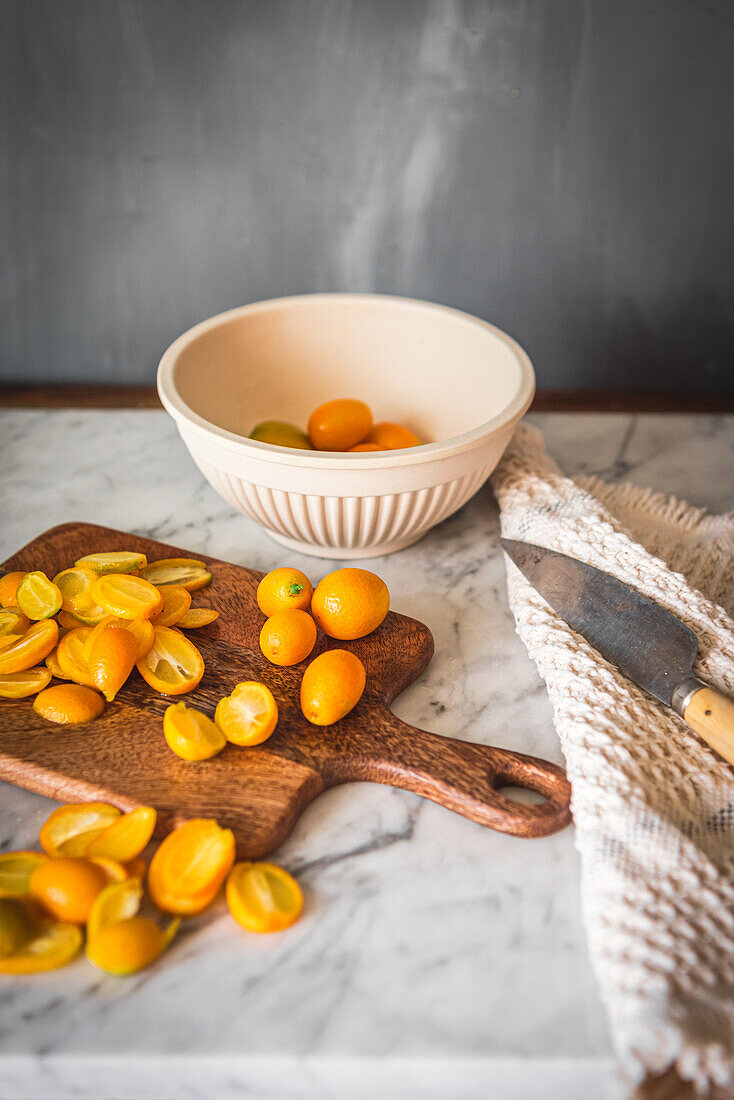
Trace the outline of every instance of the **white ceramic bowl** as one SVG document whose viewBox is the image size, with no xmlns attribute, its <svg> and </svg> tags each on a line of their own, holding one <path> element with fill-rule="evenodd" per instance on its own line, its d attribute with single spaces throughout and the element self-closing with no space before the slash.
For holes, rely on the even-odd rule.
<svg viewBox="0 0 734 1100">
<path fill-rule="evenodd" d="M 377 556 L 406 547 L 463 505 L 481 487 L 497 463 L 534 394 L 534 373 L 528 356 L 517 343 L 496 327 L 462 312 L 426 302 L 376 295 L 319 294 L 270 300 L 238 308 L 209 319 L 184 333 L 166 350 L 158 369 L 158 392 L 197 465 L 214 488 L 238 510 L 264 527 L 278 542 L 306 554 L 347 559 Z M 257 422 L 276 418 L 305 426 L 311 411 L 325 400 L 356 397 L 370 404 L 376 419 L 404 423 L 431 443 L 410 449 L 358 453 L 305 451 L 273 446 L 246 438 Z"/>
</svg>

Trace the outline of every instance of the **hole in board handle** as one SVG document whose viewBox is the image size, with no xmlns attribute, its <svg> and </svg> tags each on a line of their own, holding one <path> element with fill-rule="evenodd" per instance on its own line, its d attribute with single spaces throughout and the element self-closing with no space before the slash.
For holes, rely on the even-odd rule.
<svg viewBox="0 0 734 1100">
<path fill-rule="evenodd" d="M 509 785 L 506 785 L 495 788 L 496 792 L 504 797 L 509 801 L 527 805 L 535 805 L 542 804 L 548 801 L 546 796 L 537 791 L 521 787 Z"/>
</svg>

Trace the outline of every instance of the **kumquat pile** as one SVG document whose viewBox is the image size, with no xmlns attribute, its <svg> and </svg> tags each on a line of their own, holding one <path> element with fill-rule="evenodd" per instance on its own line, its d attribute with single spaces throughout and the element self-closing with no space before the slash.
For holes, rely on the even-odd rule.
<svg viewBox="0 0 734 1100">
<path fill-rule="evenodd" d="M 148 864 L 142 856 L 156 827 L 156 810 L 142 806 L 126 814 L 105 802 L 65 805 L 55 810 L 41 828 L 39 839 L 42 851 L 20 851 L 0 853 L 0 974 L 21 975 L 51 970 L 67 965 L 80 954 L 86 937 L 86 958 L 102 971 L 115 976 L 132 975 L 156 961 L 173 940 L 184 918 L 198 915 L 214 903 L 224 885 L 227 905 L 234 920 L 247 931 L 265 933 L 285 930 L 299 918 L 304 900 L 297 881 L 281 867 L 265 862 L 235 862 L 235 844 L 232 832 L 219 826 L 215 820 L 194 819 L 173 830 L 158 847 Z"/>
<path fill-rule="evenodd" d="M 167 559 L 148 563 L 144 554 L 125 551 L 88 554 L 50 580 L 43 571 L 13 572 L 0 578 L 0 698 L 19 699 L 34 695 L 33 709 L 42 717 L 59 724 L 85 723 L 98 717 L 136 668 L 151 688 L 166 695 L 179 695 L 195 689 L 204 674 L 204 662 L 198 649 L 181 631 L 204 626 L 218 618 L 217 610 L 192 607 L 192 593 L 211 582 L 211 574 L 204 562 L 192 559 Z M 63 682 L 49 687 L 52 678 Z"/>
<path fill-rule="evenodd" d="M 285 930 L 298 919 L 304 902 L 299 885 L 284 869 L 268 862 L 236 862 L 233 832 L 208 819 L 193 819 L 170 832 L 147 863 L 145 855 L 156 828 L 157 810 L 143 805 L 127 813 L 101 801 L 55 809 L 40 831 L 40 850 L 0 853 L 0 973 L 25 974 L 63 967 L 81 952 L 86 935 L 86 956 L 95 966 L 112 975 L 130 975 L 153 963 L 172 942 L 182 922 L 212 906 L 223 887 L 231 917 L 245 930 L 263 933 Z M 217 610 L 192 606 L 192 593 L 212 582 L 212 575 L 204 562 L 180 557 L 148 563 L 144 554 L 118 551 L 85 555 L 51 580 L 41 570 L 0 576 L 0 699 L 17 700 L 34 696 L 33 711 L 51 723 L 74 724 L 93 721 L 112 703 L 135 667 L 152 690 L 174 698 L 196 689 L 206 671 L 201 653 L 182 631 L 208 625 L 218 617 Z M 352 712 L 367 685 L 365 667 L 355 654 L 343 648 L 328 649 L 310 660 L 319 632 L 341 642 L 362 638 L 378 628 L 388 613 L 391 595 L 382 579 L 367 570 L 346 567 L 329 574 L 314 588 L 304 572 L 285 566 L 263 576 L 255 597 L 263 617 L 258 638 L 262 655 L 275 667 L 305 666 L 300 679 L 300 711 L 313 726 L 329 726 Z M 278 704 L 266 683 L 247 679 L 219 701 L 212 716 L 178 699 L 166 707 L 162 733 L 171 751 L 192 765 L 207 761 L 231 744 L 245 748 L 264 743 L 278 728 Z"/>
<path fill-rule="evenodd" d="M 386 451 L 420 446 L 424 442 L 407 426 L 392 421 L 374 422 L 371 409 L 364 401 L 349 398 L 327 401 L 311 413 L 305 432 L 293 423 L 277 420 L 263 421 L 253 428 L 248 437 L 262 443 L 301 450 L 360 453 Z"/>
</svg>

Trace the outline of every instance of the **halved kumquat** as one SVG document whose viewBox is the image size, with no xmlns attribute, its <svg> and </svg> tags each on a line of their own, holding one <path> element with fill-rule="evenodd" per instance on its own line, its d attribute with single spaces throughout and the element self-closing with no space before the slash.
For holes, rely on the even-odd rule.
<svg viewBox="0 0 734 1100">
<path fill-rule="evenodd" d="M 65 683 L 46 688 L 37 695 L 33 703 L 33 710 L 46 720 L 60 724 L 82 724 L 97 718 L 104 710 L 104 701 L 101 695 L 91 688 L 74 683 Z"/>
<path fill-rule="evenodd" d="M 15 954 L 33 937 L 36 930 L 36 922 L 26 902 L 17 898 L 0 898 L 0 958 Z"/>
<path fill-rule="evenodd" d="M 19 609 L 31 620 L 36 621 L 44 620 L 54 616 L 62 609 L 62 595 L 60 589 L 41 571 L 33 571 L 26 574 L 19 585 L 16 594 L 16 598 Z"/>
<path fill-rule="evenodd" d="M 107 702 L 112 702 L 119 690 L 128 678 L 136 663 L 138 647 L 136 640 L 131 631 L 111 625 L 102 628 L 94 639 L 90 639 L 88 665 L 89 672 L 94 686 L 102 692 Z"/>
<path fill-rule="evenodd" d="M 75 567 L 89 569 L 99 576 L 112 573 L 123 574 L 133 574 L 146 566 L 147 562 L 146 554 L 128 551 L 112 551 L 108 552 L 91 553 L 82 557 L 75 562 Z"/>
<path fill-rule="evenodd" d="M 68 855 L 73 854 L 81 855 L 93 836 L 106 829 L 121 816 L 121 811 L 113 805 L 103 802 L 84 803 L 63 805 L 52 812 L 41 828 L 39 838 L 42 847 L 49 856 Z M 77 851 L 73 853 L 66 847 L 71 840 L 81 842 Z"/>
<path fill-rule="evenodd" d="M 141 572 L 141 576 L 155 585 L 164 586 L 173 584 L 182 586 L 190 592 L 198 590 L 211 582 L 211 573 L 204 562 L 196 559 L 182 558 L 171 558 L 150 562 Z"/>
<path fill-rule="evenodd" d="M 85 852 L 89 858 L 104 857 L 125 863 L 139 856 L 151 839 L 156 826 L 157 814 L 153 807 L 141 806 L 117 818 L 100 834 L 91 841 Z"/>
<path fill-rule="evenodd" d="M 65 615 L 72 615 L 85 625 L 94 625 L 106 616 L 103 609 L 98 606 L 92 598 L 91 593 L 92 587 L 97 579 L 97 574 L 91 569 L 76 567 L 62 571 L 54 577 L 54 582 L 62 594 L 62 610 Z M 72 629 L 75 624 L 71 623 Z"/>
<path fill-rule="evenodd" d="M 278 719 L 278 707 L 270 689 L 263 683 L 255 681 L 246 681 L 237 685 L 230 695 L 220 700 L 215 711 L 215 722 L 229 742 L 241 746 L 252 746 L 264 742 L 271 736 L 277 725 Z"/>
<path fill-rule="evenodd" d="M 171 942 L 180 926 L 180 919 L 172 920 L 167 929 L 163 932 L 154 921 L 147 917 L 136 916 L 108 924 L 88 940 L 86 952 L 88 959 L 98 968 L 109 974 L 121 977 L 131 975 L 152 964 Z"/>
<path fill-rule="evenodd" d="M 108 885 L 96 896 L 87 920 L 87 933 L 90 940 L 107 925 L 133 917 L 138 913 L 143 896 L 143 887 L 140 879 L 131 877 Z"/>
<path fill-rule="evenodd" d="M 48 857 L 41 853 L 33 851 L 13 851 L 0 853 L 0 898 L 7 897 L 23 897 L 29 893 L 29 885 L 31 876 L 37 868 L 47 861 Z"/>
<path fill-rule="evenodd" d="M 270 933 L 285 930 L 298 919 L 303 907 L 303 896 L 299 884 L 288 872 L 275 864 L 264 862 L 240 862 L 233 867 L 226 884 L 226 898 L 228 907 L 236 922 L 249 931 L 259 933 Z"/>
<path fill-rule="evenodd" d="M 91 597 L 107 614 L 128 619 L 142 619 L 149 618 L 163 607 L 163 597 L 156 587 L 142 577 L 125 574 L 107 574 L 97 578 L 91 589 Z"/>
<path fill-rule="evenodd" d="M 101 856 L 89 856 L 92 862 L 101 867 L 105 874 L 108 884 L 113 884 L 122 882 L 131 877 L 126 866 L 119 861 L 109 857 Z"/>
<path fill-rule="evenodd" d="M 55 648 L 58 638 L 58 627 L 55 619 L 47 619 L 35 623 L 19 638 L 12 644 L 0 650 L 0 673 L 23 672 L 40 663 Z"/>
<path fill-rule="evenodd" d="M 179 757 L 188 761 L 200 761 L 212 758 L 224 749 L 227 743 L 225 736 L 213 721 L 204 713 L 192 707 L 187 707 L 184 702 L 170 705 L 165 711 L 163 725 L 165 739 L 170 749 Z"/>
<path fill-rule="evenodd" d="M 151 650 L 154 640 L 154 628 L 152 622 L 147 619 L 136 620 L 124 619 L 112 616 L 107 616 L 92 629 L 85 642 L 83 652 L 88 662 L 95 639 L 105 627 L 114 627 L 124 629 L 130 632 L 135 639 L 137 647 L 136 652 L 136 661 L 142 659 Z"/>
<path fill-rule="evenodd" d="M 202 911 L 213 901 L 232 867 L 235 855 L 234 836 L 230 830 L 220 828 L 216 821 L 208 819 L 193 819 L 171 832 L 156 850 L 150 865 L 148 875 L 148 888 L 154 903 L 162 910 L 180 915 L 193 915 Z"/>
<path fill-rule="evenodd" d="M 196 687 L 201 680 L 204 672 L 204 662 L 198 649 L 179 631 L 169 627 L 155 626 L 154 630 L 155 638 L 153 646 L 148 654 L 141 660 L 137 662 L 137 668 L 143 678 L 153 689 L 165 695 L 177 695 L 185 693 Z"/>
<path fill-rule="evenodd" d="M 13 953 L 0 958 L 0 973 L 11 975 L 29 974 L 47 971 L 67 965 L 77 956 L 82 946 L 83 939 L 81 931 L 74 923 L 44 923 L 34 936 Z"/>
<path fill-rule="evenodd" d="M 5 574 L 0 578 L 0 604 L 3 608 L 14 607 L 18 607 L 16 596 L 17 590 L 25 574 L 23 571 L 16 571 Z"/>
<path fill-rule="evenodd" d="M 175 626 L 191 607 L 191 593 L 181 585 L 168 585 L 161 588 L 161 594 L 163 598 L 163 605 L 160 611 L 153 616 L 153 624 L 161 626 Z"/>
<path fill-rule="evenodd" d="M 85 626 L 70 630 L 60 641 L 56 650 L 56 658 L 64 676 L 78 684 L 88 687 L 94 687 L 95 685 L 85 654 L 86 643 L 92 632 L 92 627 Z"/>
<path fill-rule="evenodd" d="M 72 678 L 64 673 L 58 662 L 57 654 L 57 650 L 55 649 L 45 657 L 45 664 L 54 678 L 64 680 L 69 680 Z"/>
<path fill-rule="evenodd" d="M 0 674 L 0 698 L 11 699 L 18 699 L 25 698 L 38 693 L 49 684 L 52 674 L 50 669 L 44 666 L 37 666 L 21 672 Z"/>
<path fill-rule="evenodd" d="M 212 624 L 219 616 L 219 611 L 209 608 L 198 607 L 189 609 L 176 624 L 179 629 L 196 629 Z"/>
<path fill-rule="evenodd" d="M 18 608 L 4 608 L 0 610 L 0 638 L 12 635 L 21 636 L 30 628 L 30 619 Z"/>
</svg>

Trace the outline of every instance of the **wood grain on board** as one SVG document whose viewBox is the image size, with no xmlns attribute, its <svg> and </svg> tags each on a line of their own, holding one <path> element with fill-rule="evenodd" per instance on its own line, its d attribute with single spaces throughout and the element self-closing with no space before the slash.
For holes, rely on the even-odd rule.
<svg viewBox="0 0 734 1100">
<path fill-rule="evenodd" d="M 570 822 L 570 787 L 562 769 L 549 762 L 498 748 L 446 738 L 411 727 L 391 714 L 390 702 L 425 671 L 433 653 L 433 636 L 423 623 L 391 612 L 376 632 L 355 642 L 336 642 L 320 634 L 312 657 L 327 648 L 346 647 L 359 655 L 367 670 L 367 691 L 353 712 L 331 727 L 313 727 L 301 714 L 298 695 L 304 665 L 288 668 L 273 667 L 259 651 L 258 639 L 263 620 L 254 596 L 262 573 L 204 556 L 212 568 L 213 584 L 194 594 L 193 605 L 218 608 L 221 616 L 214 624 L 188 633 L 205 658 L 206 670 L 200 686 L 180 699 L 212 716 L 217 702 L 243 680 L 260 680 L 269 685 L 278 703 L 280 716 L 276 732 L 262 747 L 244 748 L 228 745 L 216 759 L 194 763 L 181 760 L 169 750 L 162 733 L 162 715 L 172 700 L 153 691 L 136 671 L 99 719 L 81 726 L 55 726 L 35 714 L 29 700 L 1 701 L 0 778 L 61 801 L 105 800 L 127 810 L 146 803 L 158 809 L 160 833 L 193 817 L 213 817 L 236 833 L 239 858 L 257 858 L 274 849 L 287 837 L 304 808 L 325 788 L 352 781 L 379 782 L 416 792 L 480 824 L 518 836 L 537 837 L 553 833 Z M 142 551 L 152 560 L 164 557 L 204 557 L 141 537 L 83 523 L 69 523 L 44 533 L 5 562 L 2 571 L 40 569 L 52 576 L 85 553 L 123 549 Z M 546 797 L 540 804 L 519 803 L 498 792 L 506 786 L 529 788 Z"/>
</svg>

